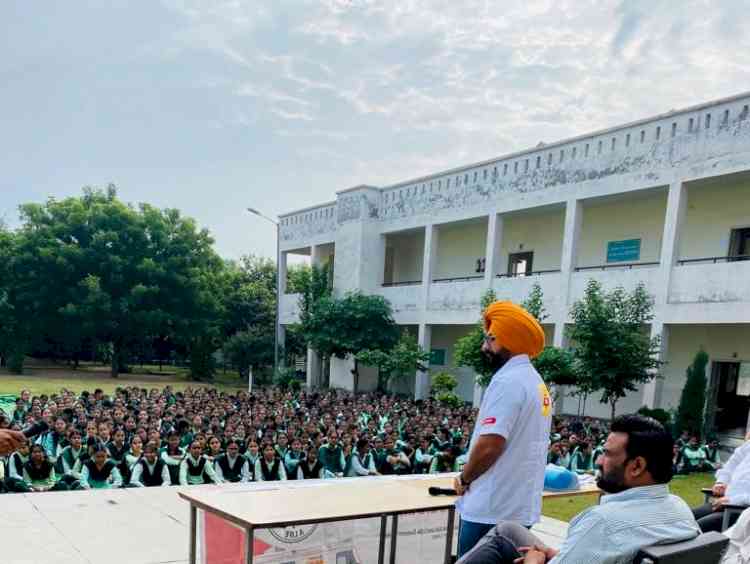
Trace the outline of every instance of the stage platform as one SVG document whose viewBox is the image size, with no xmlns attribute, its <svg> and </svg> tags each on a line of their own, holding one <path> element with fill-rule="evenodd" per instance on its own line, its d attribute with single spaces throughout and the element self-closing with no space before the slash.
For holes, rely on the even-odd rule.
<svg viewBox="0 0 750 564">
<path fill-rule="evenodd" d="M 178 497 L 179 492 L 200 489 L 243 489 L 243 484 L 232 485 L 153 488 L 140 488 L 71 492 L 55 492 L 24 494 L 9 494 L 0 496 L 4 518 L 0 533 L 0 549 L 3 564 L 184 564 L 188 562 L 189 504 Z M 543 517 L 533 530 L 549 545 L 558 546 L 567 533 L 567 523 Z"/>
</svg>

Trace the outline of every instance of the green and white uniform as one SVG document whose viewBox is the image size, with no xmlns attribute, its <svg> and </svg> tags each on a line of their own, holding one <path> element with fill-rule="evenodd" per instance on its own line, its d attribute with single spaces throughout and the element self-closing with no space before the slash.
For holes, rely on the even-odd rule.
<svg viewBox="0 0 750 564">
<path fill-rule="evenodd" d="M 201 455 L 197 460 L 193 458 L 191 454 L 188 454 L 181 463 L 179 467 L 179 484 L 184 486 L 187 485 L 198 485 L 210 483 L 221 483 L 212 465 L 205 455 Z"/>
<path fill-rule="evenodd" d="M 89 458 L 83 465 L 80 473 L 81 477 L 81 486 L 85 489 L 108 489 L 121 487 L 123 482 L 121 474 L 115 462 L 111 460 L 106 461 L 102 468 L 98 468 L 94 460 Z"/>
<path fill-rule="evenodd" d="M 263 456 L 256 461 L 255 468 L 255 477 L 256 481 L 283 481 L 287 480 L 287 477 L 284 465 L 279 458 L 275 458 L 272 463 L 268 464 Z"/>
</svg>

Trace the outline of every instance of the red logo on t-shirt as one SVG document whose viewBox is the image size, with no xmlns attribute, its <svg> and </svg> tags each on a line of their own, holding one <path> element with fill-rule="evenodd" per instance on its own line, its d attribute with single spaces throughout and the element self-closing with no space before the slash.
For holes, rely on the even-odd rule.
<svg viewBox="0 0 750 564">
<path fill-rule="evenodd" d="M 486 425 L 492 425 L 496 423 L 496 418 L 494 417 L 488 417 L 484 419 L 483 419 L 481 423 L 483 426 Z"/>
</svg>

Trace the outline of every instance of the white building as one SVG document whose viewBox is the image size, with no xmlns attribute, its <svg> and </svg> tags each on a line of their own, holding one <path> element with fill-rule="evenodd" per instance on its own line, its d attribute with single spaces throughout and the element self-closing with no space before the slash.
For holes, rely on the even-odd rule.
<svg viewBox="0 0 750 564">
<path fill-rule="evenodd" d="M 281 327 L 297 321 L 299 296 L 284 293 L 288 254 L 309 255 L 315 264 L 334 260 L 334 290 L 337 294 L 356 289 L 383 296 L 391 302 L 397 323 L 412 327 L 422 346 L 435 351 L 434 358 L 445 366 L 431 366 L 431 372 L 453 368 L 453 345 L 478 321 L 480 296 L 491 287 L 499 298 L 522 302 L 535 281 L 541 285 L 549 318 L 545 326 L 549 343 L 562 346 L 571 304 L 581 297 L 588 279 L 598 279 L 606 289 L 643 283 L 654 297 L 656 316 L 650 332 L 662 335 L 663 376 L 618 403 L 618 412 L 634 411 L 642 406 L 676 408 L 688 365 L 701 346 L 711 358 L 710 377 L 718 383 L 718 427 L 744 429 L 750 405 L 750 262 L 733 258 L 750 252 L 750 97 L 747 93 L 524 151 L 384 187 L 359 186 L 336 193 L 336 200 L 280 216 Z M 330 373 L 330 385 L 352 388 L 348 361 L 333 360 Z M 458 368 L 460 395 L 469 400 L 476 396 L 473 373 Z M 421 398 L 429 391 L 430 374 L 417 374 L 406 390 Z M 309 352 L 308 383 L 320 383 L 320 362 Z M 588 415 L 608 416 L 610 408 L 594 399 L 586 406 Z M 566 397 L 557 411 L 575 414 L 578 400 Z M 361 387 L 375 387 L 375 375 L 360 376 Z"/>
</svg>

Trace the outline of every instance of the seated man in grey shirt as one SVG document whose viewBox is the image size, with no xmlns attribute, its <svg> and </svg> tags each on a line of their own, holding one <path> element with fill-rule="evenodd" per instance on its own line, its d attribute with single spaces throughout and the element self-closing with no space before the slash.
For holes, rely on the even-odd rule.
<svg viewBox="0 0 750 564">
<path fill-rule="evenodd" d="M 570 522 L 568 536 L 559 550 L 547 547 L 528 530 L 516 523 L 501 522 L 471 551 L 460 560 L 458 564 L 511 564 L 516 561 L 526 564 L 630 564 L 640 548 L 655 544 L 664 544 L 689 540 L 699 535 L 700 531 L 689 507 L 682 499 L 669 493 L 668 484 L 672 477 L 672 437 L 658 421 L 638 415 L 624 415 L 615 419 L 598 463 L 602 466 L 602 473 L 596 484 L 605 492 L 600 504 L 583 511 Z"/>
</svg>

